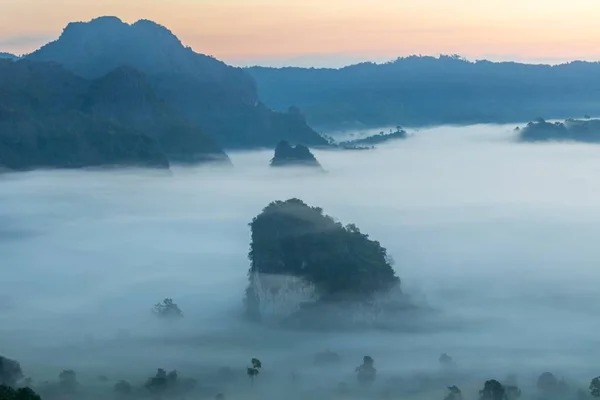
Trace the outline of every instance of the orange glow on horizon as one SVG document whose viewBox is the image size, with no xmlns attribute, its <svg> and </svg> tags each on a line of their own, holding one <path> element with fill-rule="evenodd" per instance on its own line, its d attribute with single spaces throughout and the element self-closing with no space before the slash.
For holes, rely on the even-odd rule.
<svg viewBox="0 0 600 400">
<path fill-rule="evenodd" d="M 0 51 L 26 53 L 57 37 L 69 21 L 86 21 L 101 15 L 116 15 L 128 23 L 144 18 L 153 20 L 168 27 L 186 44 L 198 51 L 229 61 L 243 62 L 247 60 L 289 58 L 306 55 L 351 55 L 366 58 L 391 58 L 412 54 L 460 54 L 469 58 L 502 57 L 520 59 L 552 58 L 563 59 L 600 59 L 600 30 L 596 16 L 600 14 L 600 2 L 592 0 L 424 0 L 305 0 L 301 2 L 282 0 L 172 0 L 167 3 L 163 0 L 16 0 L 2 0 L 3 4 L 0 20 Z"/>
</svg>

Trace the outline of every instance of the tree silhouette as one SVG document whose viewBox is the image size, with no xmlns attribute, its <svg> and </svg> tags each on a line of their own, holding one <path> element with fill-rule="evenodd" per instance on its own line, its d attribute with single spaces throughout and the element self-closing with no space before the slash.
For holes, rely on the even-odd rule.
<svg viewBox="0 0 600 400">
<path fill-rule="evenodd" d="M 260 360 L 256 358 L 252 358 L 251 360 L 251 364 L 252 366 L 247 368 L 247 375 L 248 375 L 250 379 L 252 384 L 254 383 L 254 378 L 259 375 L 260 369 L 262 368 L 262 364 Z"/>
<path fill-rule="evenodd" d="M 153 311 L 155 315 L 162 318 L 175 319 L 183 317 L 183 313 L 178 306 L 171 298 L 165 298 L 161 303 L 157 303 L 154 307 Z"/>
<path fill-rule="evenodd" d="M 452 387 L 448 387 L 449 392 L 444 399 L 445 400 L 462 400 L 462 393 L 460 389 L 456 386 L 450 386 Z"/>
<path fill-rule="evenodd" d="M 59 375 L 59 386 L 63 392 L 70 393 L 74 393 L 77 389 L 79 385 L 77 381 L 76 375 L 75 371 L 71 370 L 63 370 Z"/>
<path fill-rule="evenodd" d="M 15 389 L 11 387 L 6 385 L 0 384 L 0 400 L 41 400 L 40 396 L 30 388 L 23 388 Z"/>
<path fill-rule="evenodd" d="M 506 400 L 506 395 L 505 390 L 501 383 L 496 380 L 489 380 L 485 382 L 484 387 L 479 393 L 479 400 Z"/>
<path fill-rule="evenodd" d="M 600 398 L 600 377 L 594 377 L 590 383 L 589 387 L 590 393 L 593 397 Z"/>
<path fill-rule="evenodd" d="M 558 380 L 553 374 L 549 372 L 544 372 L 546 373 L 541 374 L 537 382 L 537 387 L 541 394 L 546 397 L 550 396 L 556 392 L 558 388 Z"/>
<path fill-rule="evenodd" d="M 376 370 L 374 367 L 374 361 L 372 357 L 368 356 L 363 356 L 363 364 L 356 368 L 357 376 L 357 380 L 362 384 L 370 384 L 374 382 L 376 377 Z"/>
<path fill-rule="evenodd" d="M 0 356 L 0 384 L 11 386 L 15 386 L 17 382 L 23 379 L 23 375 L 19 362 Z"/>
</svg>

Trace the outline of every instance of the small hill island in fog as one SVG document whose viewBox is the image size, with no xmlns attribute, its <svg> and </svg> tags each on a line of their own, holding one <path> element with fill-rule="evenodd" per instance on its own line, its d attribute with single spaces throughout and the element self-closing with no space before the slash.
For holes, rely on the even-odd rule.
<svg viewBox="0 0 600 400">
<path fill-rule="evenodd" d="M 377 296 L 389 294 L 393 288 L 395 295 L 400 295 L 400 279 L 396 276 L 385 248 L 364 234 L 353 224 L 345 226 L 324 214 L 322 208 L 309 206 L 297 198 L 284 201 L 275 201 L 268 205 L 251 223 L 252 238 L 249 255 L 251 266 L 249 273 L 250 283 L 246 292 L 246 309 L 249 316 L 256 320 L 273 319 L 296 326 L 310 327 L 339 326 L 350 323 L 356 317 L 343 310 L 349 304 L 371 304 L 373 314 L 381 312 L 372 302 Z M 274 306 L 278 308 L 280 315 L 265 315 Z"/>
<path fill-rule="evenodd" d="M 600 120 L 596 119 L 588 119 L 582 120 L 568 119 L 563 122 L 548 122 L 541 118 L 537 120 L 530 122 L 523 128 L 517 128 L 520 140 L 528 142 L 561 141 L 570 141 L 590 143 L 600 143 Z"/>
<path fill-rule="evenodd" d="M 322 169 L 316 158 L 308 148 L 300 144 L 293 146 L 286 141 L 280 141 L 276 147 L 274 152 L 274 156 L 269 163 L 273 167 L 284 167 L 288 166 L 307 167 Z"/>
</svg>

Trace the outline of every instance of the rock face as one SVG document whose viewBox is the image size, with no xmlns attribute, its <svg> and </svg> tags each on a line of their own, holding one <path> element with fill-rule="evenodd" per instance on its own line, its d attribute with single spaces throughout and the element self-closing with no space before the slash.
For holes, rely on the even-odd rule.
<svg viewBox="0 0 600 400">
<path fill-rule="evenodd" d="M 216 158 L 228 160 L 223 151 L 206 135 L 193 125 L 180 118 L 156 96 L 142 74 L 130 68 L 122 67 L 98 79 L 92 81 L 78 77 L 57 64 L 36 62 L 25 60 L 16 61 L 0 60 L 0 168 L 23 170 L 38 168 L 70 168 L 112 166 L 135 166 L 168 168 L 170 160 L 191 159 L 203 161 Z"/>
<path fill-rule="evenodd" d="M 271 160 L 270 165 L 273 167 L 296 166 L 321 168 L 321 166 L 315 157 L 306 146 L 301 145 L 291 146 L 287 141 L 280 141 L 275 149 L 274 156 Z"/>
<path fill-rule="evenodd" d="M 399 289 L 400 281 L 393 270 L 385 248 L 364 234 L 354 225 L 345 226 L 323 213 L 322 209 L 309 206 L 297 199 L 272 202 L 251 222 L 252 238 L 249 256 L 251 267 L 249 272 L 250 282 L 246 292 L 246 309 L 250 317 L 258 320 L 286 318 L 317 307 L 347 303 L 354 304 L 368 302 L 380 294 L 387 293 L 394 288 Z"/>
<path fill-rule="evenodd" d="M 196 53 L 188 47 L 184 47 L 178 38 L 166 28 L 151 21 L 142 20 L 130 25 L 114 17 L 101 17 L 88 22 L 69 23 L 57 41 L 48 44 L 26 57 L 31 60 L 58 62 L 78 75 L 90 79 L 97 79 L 122 66 L 130 66 L 144 73 L 156 94 L 190 121 L 215 138 L 220 145 L 226 147 L 248 147 L 275 146 L 279 140 L 284 139 L 309 145 L 326 145 L 326 141 L 306 124 L 303 117 L 293 113 L 279 113 L 266 108 L 259 100 L 254 80 L 242 69 L 232 67 L 211 57 Z"/>
<path fill-rule="evenodd" d="M 556 141 L 574 141 L 592 143 L 596 143 L 600 142 L 600 120 L 596 119 L 582 120 L 568 119 L 563 122 L 548 122 L 542 119 L 539 119 L 533 122 L 529 122 L 524 128 L 518 128 L 519 136 L 519 140 L 527 142 Z"/>
</svg>

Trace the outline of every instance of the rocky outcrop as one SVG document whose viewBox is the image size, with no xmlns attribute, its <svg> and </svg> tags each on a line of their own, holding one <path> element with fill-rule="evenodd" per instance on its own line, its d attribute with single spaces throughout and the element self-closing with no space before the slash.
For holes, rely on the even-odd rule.
<svg viewBox="0 0 600 400">
<path fill-rule="evenodd" d="M 280 141 L 275 149 L 274 156 L 269 163 L 273 167 L 284 167 L 288 166 L 322 168 L 316 158 L 306 146 L 300 145 L 293 146 L 285 141 Z"/>
<path fill-rule="evenodd" d="M 250 282 L 246 292 L 246 310 L 249 316 L 257 320 L 273 319 L 283 321 L 302 317 L 305 322 L 310 316 L 330 308 L 340 310 L 339 304 L 370 305 L 378 296 L 400 291 L 400 279 L 396 276 L 385 248 L 364 234 L 353 224 L 345 226 L 324 214 L 321 208 L 308 206 L 298 198 L 270 203 L 251 223 L 252 237 L 249 256 L 251 263 L 249 274 Z"/>
</svg>

